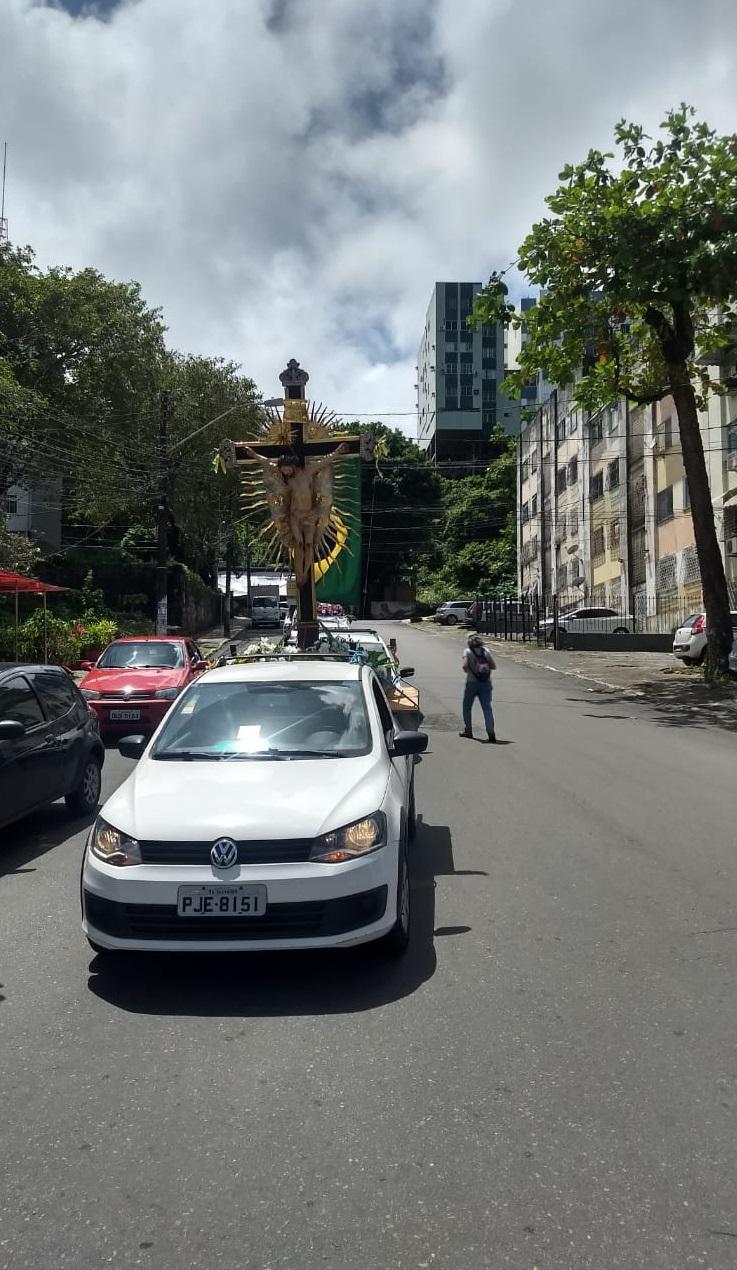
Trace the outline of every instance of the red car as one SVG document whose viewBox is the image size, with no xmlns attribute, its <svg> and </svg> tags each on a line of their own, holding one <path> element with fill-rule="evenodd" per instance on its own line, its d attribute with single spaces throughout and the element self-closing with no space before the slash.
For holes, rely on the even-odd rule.
<svg viewBox="0 0 737 1270">
<path fill-rule="evenodd" d="M 114 641 L 105 649 L 94 667 L 80 683 L 80 690 L 98 719 L 102 734 L 141 732 L 153 732 L 177 696 L 194 678 L 207 669 L 207 664 L 193 641 L 187 638 L 164 636 L 124 637 Z"/>
</svg>

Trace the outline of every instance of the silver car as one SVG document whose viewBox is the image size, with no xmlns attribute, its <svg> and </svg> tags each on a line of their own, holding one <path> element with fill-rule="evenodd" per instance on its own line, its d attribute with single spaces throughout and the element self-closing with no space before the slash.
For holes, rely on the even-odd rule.
<svg viewBox="0 0 737 1270">
<path fill-rule="evenodd" d="M 473 603 L 473 600 L 462 600 L 445 602 L 440 605 L 433 616 L 433 621 L 445 625 L 455 625 L 466 620 L 468 615 L 468 611 Z"/>
<path fill-rule="evenodd" d="M 707 635 L 706 616 L 704 612 L 689 614 L 674 633 L 673 655 L 682 660 L 685 665 L 701 665 L 706 657 L 707 645 Z M 731 611 L 733 633 L 737 639 L 737 611 Z M 735 656 L 735 651 L 733 647 L 730 661 L 730 669 L 734 669 L 731 663 Z"/>
</svg>

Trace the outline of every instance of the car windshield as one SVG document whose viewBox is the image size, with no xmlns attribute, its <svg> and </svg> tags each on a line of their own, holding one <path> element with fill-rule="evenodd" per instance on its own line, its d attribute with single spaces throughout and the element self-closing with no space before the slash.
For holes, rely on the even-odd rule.
<svg viewBox="0 0 737 1270">
<path fill-rule="evenodd" d="M 171 711 L 152 752 L 153 759 L 233 758 L 238 759 L 331 757 L 341 758 L 367 754 L 370 749 L 370 729 L 362 688 L 357 681 L 306 681 L 274 682 L 213 681 L 197 683 Z"/>
<path fill-rule="evenodd" d="M 180 668 L 184 662 L 182 646 L 178 643 L 162 641 L 127 641 L 113 643 L 104 651 L 97 664 L 100 668 L 120 669 L 133 668 Z"/>
</svg>

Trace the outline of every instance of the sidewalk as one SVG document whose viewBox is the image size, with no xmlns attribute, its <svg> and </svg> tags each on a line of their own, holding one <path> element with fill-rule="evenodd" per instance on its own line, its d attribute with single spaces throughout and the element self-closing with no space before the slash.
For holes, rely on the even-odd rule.
<svg viewBox="0 0 737 1270">
<path fill-rule="evenodd" d="M 702 681 L 702 671 L 685 667 L 670 654 L 643 652 L 592 652 L 577 650 L 555 650 L 551 647 L 539 647 L 534 643 L 522 643 L 488 640 L 495 656 L 502 660 L 512 660 L 524 665 L 590 681 L 608 689 L 623 691 L 631 695 L 643 695 L 652 686 L 665 683 L 690 685 Z"/>
</svg>

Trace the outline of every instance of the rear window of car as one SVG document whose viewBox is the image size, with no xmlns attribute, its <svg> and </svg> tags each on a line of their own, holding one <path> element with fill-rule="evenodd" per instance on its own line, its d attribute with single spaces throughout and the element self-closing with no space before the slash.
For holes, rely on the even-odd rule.
<svg viewBox="0 0 737 1270">
<path fill-rule="evenodd" d="M 253 759 L 274 757 L 305 758 L 314 755 L 339 758 L 367 754 L 370 749 L 370 729 L 362 685 L 356 681 L 296 681 L 268 682 L 219 681 L 199 682 L 182 697 L 169 714 L 152 753 L 154 759 L 185 757 L 194 758 Z"/>
<path fill-rule="evenodd" d="M 258 596 L 253 598 L 252 605 L 254 608 L 273 607 L 279 607 L 279 601 L 272 597 L 268 597 Z"/>
<path fill-rule="evenodd" d="M 179 668 L 184 664 L 183 646 L 179 642 L 157 641 L 132 641 L 116 642 L 108 646 L 97 663 L 99 667 L 109 669 Z"/>
</svg>

